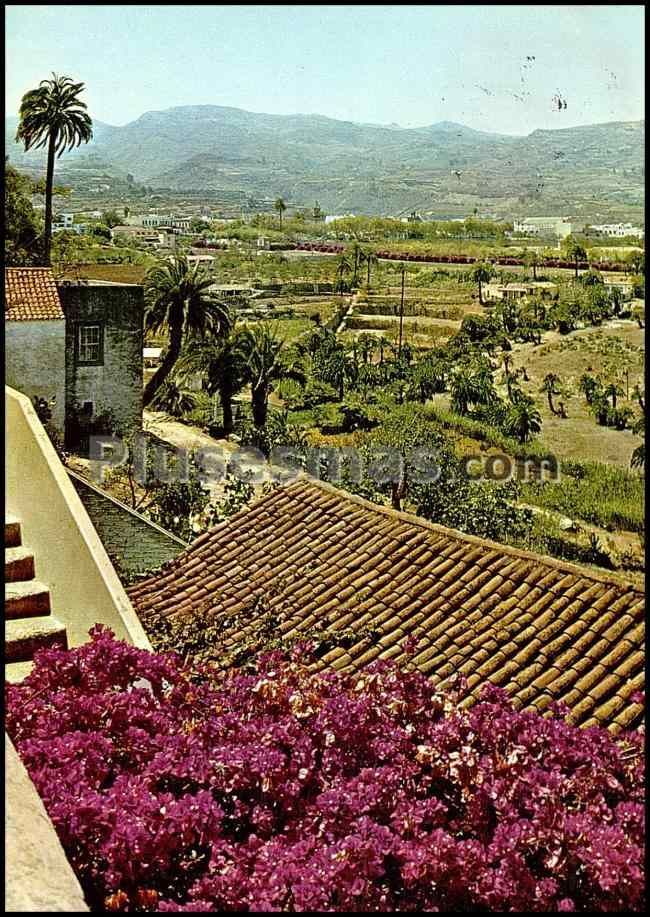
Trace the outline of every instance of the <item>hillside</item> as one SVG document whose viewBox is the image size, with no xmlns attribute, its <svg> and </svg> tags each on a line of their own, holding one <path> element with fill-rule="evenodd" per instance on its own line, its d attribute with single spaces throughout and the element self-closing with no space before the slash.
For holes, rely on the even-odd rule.
<svg viewBox="0 0 650 917">
<path fill-rule="evenodd" d="M 306 205 L 318 199 L 327 210 L 395 213 L 412 207 L 431 212 L 463 215 L 477 206 L 482 212 L 504 215 L 535 212 L 572 212 L 577 216 L 602 204 L 604 214 L 620 210 L 635 216 L 643 207 L 644 122 L 620 122 L 557 130 L 537 130 L 523 138 L 481 132 L 449 121 L 415 129 L 340 121 L 318 115 L 268 115 L 220 106 L 203 105 L 148 112 L 121 128 L 95 121 L 95 139 L 85 148 L 63 155 L 59 168 L 63 179 L 68 169 L 98 165 L 122 177 L 128 172 L 152 187 L 179 190 L 212 189 L 231 197 L 282 195 L 293 205 Z M 18 167 L 43 168 L 43 151 L 26 153 L 13 141 L 17 118 L 6 119 L 6 152 Z"/>
</svg>

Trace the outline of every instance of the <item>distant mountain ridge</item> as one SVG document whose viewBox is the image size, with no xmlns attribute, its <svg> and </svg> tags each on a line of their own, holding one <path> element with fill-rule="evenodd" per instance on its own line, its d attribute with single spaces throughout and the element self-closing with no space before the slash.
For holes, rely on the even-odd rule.
<svg viewBox="0 0 650 917">
<path fill-rule="evenodd" d="M 629 202 L 638 205 L 644 158 L 644 120 L 535 131 L 524 137 L 485 133 L 448 120 L 417 128 L 363 124 L 315 115 L 274 115 L 215 105 L 190 105 L 143 113 L 138 119 L 119 127 L 95 121 L 92 143 L 63 155 L 58 168 L 63 172 L 81 156 L 93 154 L 117 175 L 132 173 L 136 180 L 156 188 L 221 190 L 259 197 L 282 195 L 295 204 L 310 204 L 317 198 L 328 210 L 341 207 L 361 212 L 375 212 L 417 205 L 425 193 L 425 203 L 464 207 L 472 198 L 484 203 L 529 197 L 533 201 L 563 183 L 568 197 L 580 197 L 582 180 L 585 193 L 617 198 L 610 177 L 625 170 L 632 174 Z M 14 141 L 17 118 L 6 118 L 5 152 L 16 165 L 37 169 L 44 166 L 44 151 L 25 152 Z"/>
</svg>

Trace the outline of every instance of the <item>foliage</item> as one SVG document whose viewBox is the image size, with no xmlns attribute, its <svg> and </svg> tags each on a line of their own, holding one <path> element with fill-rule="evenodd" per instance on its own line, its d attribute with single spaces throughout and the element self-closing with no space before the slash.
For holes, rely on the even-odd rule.
<svg viewBox="0 0 650 917">
<path fill-rule="evenodd" d="M 231 318 L 227 307 L 213 299 L 208 290 L 215 280 L 198 263 L 192 266 L 185 255 L 174 255 L 173 257 L 160 260 L 148 270 L 145 280 L 145 291 L 146 305 L 144 321 L 145 332 L 152 334 L 165 330 L 169 331 L 169 345 L 158 368 L 145 387 L 142 401 L 145 407 L 150 404 L 156 392 L 170 375 L 180 356 L 183 345 L 191 338 L 200 339 L 209 334 L 216 336 L 227 331 Z"/>
<path fill-rule="evenodd" d="M 6 163 L 5 172 L 5 265 L 10 266 L 31 266 L 39 262 L 39 243 L 43 229 L 41 220 L 31 202 L 31 196 L 34 191 L 34 184 L 29 177 L 22 174 Z"/>
<path fill-rule="evenodd" d="M 108 911 L 565 911 L 644 910 L 644 778 L 642 733 L 627 733 L 625 746 L 599 727 L 580 730 L 561 719 L 562 708 L 551 707 L 552 718 L 514 710 L 503 691 L 490 685 L 470 711 L 461 707 L 452 689 L 444 695 L 421 674 L 379 662 L 360 673 L 310 673 L 297 650 L 290 659 L 277 652 L 259 656 L 254 671 L 195 672 L 173 655 L 156 655 L 115 640 L 110 632 L 96 626 L 90 642 L 74 650 L 39 651 L 34 669 L 23 683 L 6 687 L 6 727 L 42 799 L 93 909 Z"/>
<path fill-rule="evenodd" d="M 238 512 L 249 504 L 255 493 L 255 489 L 252 483 L 238 475 L 227 473 L 223 485 L 223 497 L 218 501 L 213 501 L 210 507 L 210 527 L 223 521 Z"/>
<path fill-rule="evenodd" d="M 21 102 L 16 140 L 24 143 L 25 151 L 47 147 L 47 159 L 45 201 L 45 216 L 43 260 L 47 266 L 50 262 L 50 250 L 52 230 L 52 208 L 54 160 L 64 152 L 92 140 L 92 122 L 86 110 L 88 106 L 78 97 L 84 88 L 84 82 L 74 83 L 69 76 L 58 77 L 54 72 L 51 80 L 42 80 L 38 87 L 24 94 Z"/>
<path fill-rule="evenodd" d="M 522 486 L 522 500 L 560 512 L 566 516 L 586 521 L 610 530 L 623 529 L 639 532 L 644 531 L 644 484 L 638 475 L 617 467 L 596 462 L 576 462 L 562 461 L 562 477 L 560 481 L 531 482 Z"/>
</svg>

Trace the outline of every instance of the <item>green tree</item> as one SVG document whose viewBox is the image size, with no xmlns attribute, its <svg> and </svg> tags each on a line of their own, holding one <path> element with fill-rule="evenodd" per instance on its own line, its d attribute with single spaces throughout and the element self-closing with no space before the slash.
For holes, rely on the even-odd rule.
<svg viewBox="0 0 650 917">
<path fill-rule="evenodd" d="M 521 444 L 525 443 L 540 432 L 542 423 L 541 416 L 536 407 L 533 399 L 524 395 L 518 395 L 507 409 L 503 424 L 503 429 L 506 434 L 515 437 Z"/>
<path fill-rule="evenodd" d="M 466 363 L 456 367 L 452 373 L 449 383 L 449 388 L 451 396 L 451 406 L 453 411 L 465 416 L 469 411 L 470 405 L 479 406 L 486 406 L 498 399 L 494 387 L 489 366 L 485 363 Z"/>
<path fill-rule="evenodd" d="M 121 216 L 115 209 L 111 210 L 104 211 L 102 215 L 103 221 L 109 228 L 113 228 L 115 226 L 121 225 L 123 221 Z"/>
<path fill-rule="evenodd" d="M 557 416 L 558 412 L 553 403 L 553 397 L 559 394 L 558 386 L 560 385 L 560 379 L 558 375 L 554 373 L 548 373 L 544 378 L 542 386 L 540 390 L 547 395 L 549 408 L 552 413 Z"/>
<path fill-rule="evenodd" d="M 287 210 L 287 206 L 285 202 L 282 197 L 278 197 L 274 203 L 274 208 L 278 214 L 279 218 L 280 230 L 282 230 L 282 225 L 283 213 Z"/>
<path fill-rule="evenodd" d="M 49 266 L 52 230 L 52 204 L 55 157 L 60 157 L 63 152 L 92 139 L 92 122 L 86 110 L 87 105 L 78 98 L 84 87 L 84 82 L 74 83 L 70 77 L 52 74 L 53 79 L 41 81 L 38 88 L 28 91 L 22 98 L 16 140 L 23 142 L 25 149 L 47 147 L 47 157 L 45 203 L 45 220 L 43 254 L 43 263 Z"/>
<path fill-rule="evenodd" d="M 378 263 L 378 259 L 373 249 L 367 249 L 363 254 L 363 261 L 365 261 L 367 273 L 366 284 L 367 290 L 370 291 L 371 268 Z"/>
<path fill-rule="evenodd" d="M 535 250 L 530 250 L 526 249 L 522 259 L 526 267 L 532 268 L 533 276 L 533 280 L 536 281 L 537 277 L 536 270 L 540 263 L 539 253 Z"/>
<path fill-rule="evenodd" d="M 198 263 L 191 267 L 186 255 L 176 255 L 168 259 L 161 260 L 148 271 L 145 280 L 145 294 L 146 302 L 144 325 L 146 332 L 168 331 L 169 344 L 160 366 L 145 388 L 143 395 L 143 407 L 150 404 L 156 392 L 170 375 L 181 353 L 183 345 L 189 338 L 200 338 L 208 333 L 215 334 L 226 333 L 230 319 L 227 306 L 213 299 L 207 291 L 214 282 L 214 278 L 203 271 Z"/>
<path fill-rule="evenodd" d="M 5 174 L 5 262 L 6 266 L 29 266 L 37 263 L 39 256 L 39 248 L 43 230 L 42 222 L 31 202 L 31 196 L 34 190 L 34 183 L 26 176 L 21 174 L 11 166 L 6 163 Z"/>
<path fill-rule="evenodd" d="M 584 247 L 570 234 L 565 241 L 563 245 L 565 257 L 569 260 L 573 261 L 575 266 L 575 279 L 578 280 L 579 262 L 587 260 L 587 253 Z"/>
<path fill-rule="evenodd" d="M 162 411 L 176 418 L 181 418 L 194 409 L 198 402 L 197 393 L 181 387 L 175 379 L 167 378 L 163 384 L 156 391 L 150 403 L 150 407 L 156 410 Z"/>
<path fill-rule="evenodd" d="M 341 296 L 343 295 L 345 284 L 345 277 L 349 276 L 352 270 L 352 267 L 350 262 L 345 255 L 341 255 L 338 260 L 336 269 L 337 285 Z"/>
<path fill-rule="evenodd" d="M 268 412 L 268 398 L 276 383 L 288 378 L 293 379 L 303 386 L 306 381 L 304 370 L 296 360 L 291 358 L 286 343 L 268 323 L 254 325 L 243 332 L 242 344 L 248 370 L 248 376 L 251 386 L 251 400 L 254 426 L 259 429 L 265 426 Z"/>
<path fill-rule="evenodd" d="M 494 270 L 491 264 L 487 263 L 480 263 L 475 265 L 472 271 L 472 278 L 478 285 L 478 290 L 479 302 L 482 306 L 484 303 L 482 295 L 482 283 L 488 283 L 494 275 Z"/>
<path fill-rule="evenodd" d="M 237 327 L 235 318 L 230 318 L 222 333 L 214 337 L 208 336 L 202 340 L 188 342 L 177 364 L 179 376 L 201 374 L 204 378 L 204 389 L 210 396 L 218 394 L 222 409 L 224 433 L 229 434 L 234 430 L 233 409 L 233 398 L 246 385 L 248 368 L 243 330 Z"/>
</svg>

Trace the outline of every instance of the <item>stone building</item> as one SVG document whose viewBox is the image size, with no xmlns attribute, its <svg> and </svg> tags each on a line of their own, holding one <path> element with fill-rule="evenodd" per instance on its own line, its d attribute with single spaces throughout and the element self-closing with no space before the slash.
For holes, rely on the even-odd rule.
<svg viewBox="0 0 650 917">
<path fill-rule="evenodd" d="M 51 413 L 51 424 L 64 438 L 69 449 L 82 449 L 89 433 L 122 433 L 141 428 L 143 377 L 143 326 L 144 298 L 142 286 L 89 280 L 55 282 L 51 268 L 6 268 L 5 273 L 5 313 L 6 383 L 29 397 L 45 401 Z"/>
<path fill-rule="evenodd" d="M 63 435 L 65 410 L 65 318 L 51 268 L 38 268 L 6 268 L 5 273 L 5 380 L 8 385 L 22 392 L 32 400 L 38 398 L 47 401 L 51 413 L 51 423 L 59 433 Z"/>
<path fill-rule="evenodd" d="M 143 378 L 143 325 L 144 297 L 142 286 L 89 280 L 60 282 L 58 286 L 60 299 L 65 315 L 65 367 L 66 443 L 73 448 L 87 432 L 109 432 L 104 428 L 93 431 L 92 426 L 102 419 L 104 425 L 122 434 L 141 427 Z"/>
</svg>

